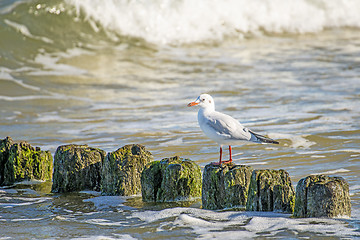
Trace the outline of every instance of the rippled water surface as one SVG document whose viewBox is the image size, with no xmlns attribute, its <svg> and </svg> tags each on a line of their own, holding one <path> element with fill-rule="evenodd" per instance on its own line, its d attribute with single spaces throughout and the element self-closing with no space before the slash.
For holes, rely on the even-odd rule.
<svg viewBox="0 0 360 240">
<path fill-rule="evenodd" d="M 203 135 L 197 123 L 197 109 L 185 106 L 201 93 L 210 93 L 214 98 L 217 110 L 229 114 L 254 131 L 280 141 L 279 145 L 252 145 L 234 146 L 235 163 L 251 165 L 256 169 L 281 168 L 289 172 L 294 185 L 302 178 L 311 174 L 320 173 L 345 177 L 349 184 L 352 203 L 352 219 L 294 219 L 285 214 L 275 213 L 254 213 L 239 211 L 210 211 L 201 209 L 201 202 L 151 205 L 142 203 L 140 195 L 126 198 L 101 196 L 96 191 L 58 195 L 50 193 L 50 184 L 30 182 L 0 189 L 0 238 L 28 239 L 45 238 L 83 238 L 158 239 L 227 238 L 231 239 L 252 238 L 339 239 L 360 237 L 360 166 L 360 33 L 357 27 L 329 28 L 323 31 L 299 33 L 289 30 L 284 33 L 272 32 L 268 29 L 250 32 L 239 29 L 239 36 L 224 34 L 223 38 L 197 41 L 191 38 L 174 41 L 170 35 L 165 44 L 158 40 L 159 35 L 147 38 L 143 35 L 123 35 L 118 26 L 108 26 L 94 17 L 84 8 L 77 14 L 77 1 L 51 1 L 46 4 L 36 1 L 6 1 L 0 5 L 0 138 L 10 136 L 16 141 L 24 140 L 53 153 L 60 144 L 86 144 L 112 152 L 125 144 L 136 143 L 144 144 L 157 160 L 176 155 L 196 161 L 202 167 L 218 158 L 218 146 Z"/>
</svg>

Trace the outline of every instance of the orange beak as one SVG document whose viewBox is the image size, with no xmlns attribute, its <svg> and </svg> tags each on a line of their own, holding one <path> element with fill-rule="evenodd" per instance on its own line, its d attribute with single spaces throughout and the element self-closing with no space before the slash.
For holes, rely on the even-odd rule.
<svg viewBox="0 0 360 240">
<path fill-rule="evenodd" d="M 200 104 L 195 102 L 190 102 L 187 106 L 189 107 L 194 106 Z"/>
</svg>

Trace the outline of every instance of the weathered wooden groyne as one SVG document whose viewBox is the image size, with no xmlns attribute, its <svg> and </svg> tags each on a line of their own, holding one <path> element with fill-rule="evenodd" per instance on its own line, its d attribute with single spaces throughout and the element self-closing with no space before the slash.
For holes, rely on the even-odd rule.
<svg viewBox="0 0 360 240">
<path fill-rule="evenodd" d="M 107 195 L 118 195 L 127 196 L 139 194 L 141 193 L 141 175 L 146 165 L 153 161 L 153 157 L 151 153 L 146 150 L 144 146 L 137 144 L 131 144 L 122 147 L 115 151 L 107 154 L 102 166 L 101 177 L 101 190 L 102 194 Z"/>
<path fill-rule="evenodd" d="M 202 207 L 206 209 L 212 209 L 210 210 L 229 208 L 240 207 L 245 206 L 248 196 L 248 190 L 250 183 L 251 176 L 253 171 L 252 167 L 241 165 L 229 164 L 219 165 L 215 165 L 209 164 L 205 166 L 203 174 L 202 197 Z"/>
<path fill-rule="evenodd" d="M 348 183 L 341 177 L 331 177 L 323 175 L 312 175 L 299 180 L 296 190 L 296 198 L 294 214 L 295 217 L 328 217 L 351 216 L 351 206 Z"/>
<path fill-rule="evenodd" d="M 43 151 L 38 147 L 35 148 L 26 142 L 15 143 L 10 137 L 6 137 L 6 138 L 0 141 L 0 185 L 10 185 L 20 181 L 29 180 L 37 180 L 46 181 L 52 179 L 53 167 L 53 159 L 49 151 Z"/>
<path fill-rule="evenodd" d="M 295 192 L 289 174 L 284 170 L 275 170 L 271 169 L 257 170 L 248 166 L 231 164 L 215 165 L 209 164 L 205 166 L 203 174 L 199 165 L 188 159 L 183 159 L 177 156 L 154 161 L 152 154 L 139 144 L 132 144 L 124 146 L 113 152 L 107 153 L 100 149 L 82 145 L 69 144 L 58 147 L 53 159 L 49 151 L 44 151 L 25 142 L 15 143 L 9 136 L 0 141 L 0 185 L 10 185 L 25 180 L 53 181 L 51 192 L 60 193 L 87 190 L 101 191 L 102 195 L 114 195 L 129 196 L 141 193 L 144 202 L 163 202 L 186 201 L 202 198 L 202 208 L 214 210 L 230 208 L 238 208 L 248 211 L 269 211 L 291 213 L 295 217 L 326 217 L 351 216 L 351 206 L 348 183 L 342 177 L 332 177 L 321 175 L 311 175 L 302 179 L 298 183 Z"/>
<path fill-rule="evenodd" d="M 201 196 L 201 169 L 195 162 L 175 156 L 170 158 L 165 158 L 160 161 L 155 161 L 147 165 L 141 175 L 142 200 L 146 202 L 164 202 L 185 201 L 194 199 Z"/>
</svg>

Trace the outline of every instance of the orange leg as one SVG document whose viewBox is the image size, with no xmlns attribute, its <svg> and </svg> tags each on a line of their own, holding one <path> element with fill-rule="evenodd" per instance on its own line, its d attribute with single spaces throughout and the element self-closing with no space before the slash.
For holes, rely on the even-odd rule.
<svg viewBox="0 0 360 240">
<path fill-rule="evenodd" d="M 232 162 L 232 150 L 230 144 L 229 147 L 229 162 Z"/>
<path fill-rule="evenodd" d="M 220 151 L 219 162 L 217 163 L 218 162 L 213 162 L 210 164 L 215 165 L 221 165 L 222 163 L 222 148 L 220 145 Z"/>
<path fill-rule="evenodd" d="M 231 163 L 232 161 L 232 150 L 230 144 L 229 147 L 229 160 L 228 161 L 224 161 L 221 163 Z"/>
<path fill-rule="evenodd" d="M 221 165 L 222 161 L 222 148 L 220 145 L 220 154 L 219 161 L 219 165 Z"/>
</svg>

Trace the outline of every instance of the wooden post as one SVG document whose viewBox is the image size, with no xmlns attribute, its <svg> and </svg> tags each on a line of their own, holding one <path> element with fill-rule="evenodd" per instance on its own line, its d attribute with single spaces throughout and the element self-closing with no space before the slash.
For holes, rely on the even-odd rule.
<svg viewBox="0 0 360 240">
<path fill-rule="evenodd" d="M 175 156 L 176 157 L 166 158 L 159 161 L 154 161 L 147 165 L 142 173 L 141 177 L 142 197 L 144 202 L 164 202 L 187 201 L 201 196 L 201 169 L 195 162 Z"/>
<path fill-rule="evenodd" d="M 257 170 L 253 171 L 249 188 L 249 195 L 246 206 L 246 210 L 251 211 L 273 211 L 278 212 L 293 213 L 295 201 L 295 192 L 291 183 L 289 175 L 285 170 L 271 170 L 267 169 L 265 170 Z"/>
<path fill-rule="evenodd" d="M 349 184 L 341 177 L 330 177 L 323 175 L 311 175 L 300 180 L 297 185 L 296 190 L 296 198 L 294 216 L 297 217 L 328 217 L 351 216 L 351 205 L 349 193 Z"/>
<path fill-rule="evenodd" d="M 52 192 L 68 192 L 88 190 L 100 191 L 101 171 L 102 163 L 106 155 L 105 151 L 85 145 L 77 145 L 71 144 L 67 145 L 59 146 L 56 151 L 54 161 L 54 168 Z"/>
<path fill-rule="evenodd" d="M 209 164 L 205 166 L 203 175 L 202 198 L 202 207 L 205 209 L 219 209 L 239 207 L 244 207 L 246 203 L 248 195 L 248 188 L 252 171 L 252 168 L 248 166 L 231 164 L 215 165 Z"/>
<path fill-rule="evenodd" d="M 103 195 L 115 195 L 128 196 L 137 194 L 141 193 L 141 185 L 140 181 L 141 173 L 146 165 L 153 160 L 152 154 L 150 152 L 146 151 L 144 146 L 137 144 L 130 144 L 132 145 L 127 145 L 113 152 L 108 153 L 104 161 L 102 169 L 101 180 L 101 191 Z"/>
</svg>

